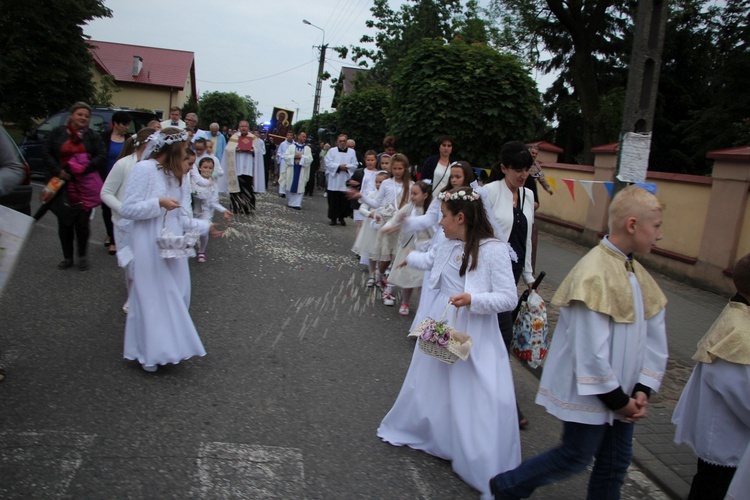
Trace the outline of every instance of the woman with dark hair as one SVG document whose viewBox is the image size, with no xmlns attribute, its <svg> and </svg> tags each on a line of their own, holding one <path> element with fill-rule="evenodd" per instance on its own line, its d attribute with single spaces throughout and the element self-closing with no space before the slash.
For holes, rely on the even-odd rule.
<svg viewBox="0 0 750 500">
<path fill-rule="evenodd" d="M 442 219 L 441 224 L 446 238 L 426 252 L 414 251 L 407 256 L 408 266 L 430 271 L 429 286 L 434 289 L 432 299 L 425 309 L 432 319 L 445 318 L 450 326 L 471 336 L 473 344 L 469 358 L 450 365 L 425 354 L 416 345 L 408 372 L 396 401 L 376 432 L 380 439 L 397 446 L 408 446 L 450 461 L 453 469 L 463 480 L 482 493 L 482 499 L 490 496 L 489 479 L 496 474 L 493 467 L 505 471 L 518 466 L 521 456 L 519 432 L 514 408 L 515 400 L 508 354 L 502 344 L 496 313 L 514 309 L 517 300 L 507 245 L 493 237 L 493 229 L 479 196 L 472 188 L 464 186 L 440 193 Z"/>
<path fill-rule="evenodd" d="M 454 144 L 452 137 L 444 136 L 439 138 L 438 142 L 439 154 L 434 155 L 427 158 L 420 172 L 420 180 L 429 180 L 432 184 L 432 189 L 433 195 L 437 195 L 445 186 L 449 185 L 450 170 L 450 166 L 454 161 L 454 156 L 453 152 Z"/>
<path fill-rule="evenodd" d="M 168 127 L 149 136 L 143 159 L 131 169 L 120 211 L 122 217 L 133 222 L 131 242 L 133 257 L 131 265 L 133 279 L 129 296 L 129 310 L 126 323 L 124 346 L 124 358 L 138 361 L 146 372 L 156 372 L 158 365 L 179 362 L 194 356 L 204 356 L 205 351 L 189 313 L 191 290 L 188 257 L 195 255 L 193 246 L 183 237 L 193 231 L 206 234 L 210 228 L 210 222 L 193 218 L 186 208 L 191 206 L 190 184 L 188 174 L 191 168 L 186 151 L 188 132 L 177 128 Z M 193 234 L 193 244 L 198 240 L 197 235 Z M 162 241 L 161 249 L 157 242 Z"/>
<path fill-rule="evenodd" d="M 50 208 L 58 218 L 58 234 L 61 242 L 64 258 L 58 265 L 58 269 L 67 269 L 73 266 L 74 239 L 77 243 L 79 270 L 88 270 L 87 245 L 90 233 L 89 222 L 92 209 L 101 203 L 100 195 L 101 179 L 96 183 L 92 183 L 92 172 L 98 177 L 106 162 L 106 152 L 100 136 L 89 128 L 91 112 L 91 107 L 82 101 L 71 105 L 68 123 L 53 130 L 48 136 L 43 148 L 43 155 L 48 181 L 54 177 L 58 177 L 67 183 L 54 197 L 50 202 Z"/>
<path fill-rule="evenodd" d="M 119 159 L 125 143 L 132 120 L 132 118 L 126 111 L 116 111 L 113 115 L 110 129 L 102 134 L 102 138 L 107 156 L 106 166 L 102 174 L 102 180 L 105 181 L 117 160 Z M 107 204 L 102 204 L 102 214 L 107 236 L 104 243 L 105 247 L 108 247 L 110 255 L 115 255 L 117 249 L 115 241 L 115 235 L 113 227 L 112 211 Z"/>
<path fill-rule="evenodd" d="M 533 271 L 531 261 L 531 231 L 534 219 L 535 196 L 531 190 L 524 187 L 532 165 L 532 157 L 524 143 L 517 141 L 511 141 L 502 146 L 500 163 L 493 165 L 488 183 L 480 190 L 502 233 L 498 237 L 507 241 L 516 254 L 517 260 L 512 263 L 514 280 L 516 284 L 521 276 L 529 287 L 534 283 Z M 512 312 L 498 313 L 498 320 L 505 345 L 509 349 L 512 336 L 513 323 Z M 518 407 L 519 426 L 523 429 L 529 424 Z"/>
</svg>

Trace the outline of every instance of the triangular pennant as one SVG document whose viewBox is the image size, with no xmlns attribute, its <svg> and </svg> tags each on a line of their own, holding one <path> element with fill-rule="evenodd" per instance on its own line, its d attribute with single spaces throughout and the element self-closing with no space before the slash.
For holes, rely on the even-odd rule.
<svg viewBox="0 0 750 500">
<path fill-rule="evenodd" d="M 562 179 L 563 181 L 567 186 L 573 200 L 575 201 L 574 187 L 575 181 L 572 179 Z"/>
<path fill-rule="evenodd" d="M 594 200 L 592 192 L 593 181 L 588 181 L 580 180 L 579 182 L 589 197 L 593 205 L 595 203 Z"/>
<path fill-rule="evenodd" d="M 551 187 L 553 191 L 557 191 L 556 180 L 556 178 L 546 177 L 545 177 Z"/>
<path fill-rule="evenodd" d="M 612 182 L 605 182 L 603 183 L 606 188 L 608 192 L 610 197 L 614 196 L 613 195 L 613 191 L 614 183 Z"/>
<path fill-rule="evenodd" d="M 489 177 L 491 173 L 491 169 L 484 169 L 485 174 L 486 172 L 487 177 Z"/>
<path fill-rule="evenodd" d="M 640 183 L 636 183 L 635 185 L 644 189 L 650 193 L 654 195 L 656 195 L 657 191 L 657 187 L 655 183 L 651 183 L 641 182 Z"/>
</svg>

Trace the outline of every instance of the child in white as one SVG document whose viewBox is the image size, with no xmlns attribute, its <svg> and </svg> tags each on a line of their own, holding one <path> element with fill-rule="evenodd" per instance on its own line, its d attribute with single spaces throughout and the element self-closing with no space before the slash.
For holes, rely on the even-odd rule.
<svg viewBox="0 0 750 500">
<path fill-rule="evenodd" d="M 399 244 L 394 259 L 396 265 L 388 277 L 388 283 L 402 288 L 402 297 L 399 312 L 402 316 L 408 316 L 410 311 L 409 304 L 413 289 L 422 285 L 424 271 L 404 266 L 399 267 L 398 264 L 406 260 L 407 255 L 413 250 L 423 250 L 428 247 L 434 233 L 434 229 L 430 228 L 420 231 L 412 232 L 403 230 L 402 223 L 408 217 L 413 217 L 423 215 L 426 209 L 431 205 L 432 197 L 431 186 L 424 182 L 418 182 L 412 185 L 410 192 L 410 203 L 401 208 L 394 216 L 381 230 L 386 233 L 399 232 Z"/>
<path fill-rule="evenodd" d="M 386 223 L 395 212 L 406 204 L 409 196 L 411 178 L 408 159 L 405 155 L 396 153 L 391 159 L 391 177 L 382 183 L 375 199 L 365 197 L 359 192 L 350 192 L 350 197 L 356 199 L 362 198 L 364 202 L 372 208 L 383 208 L 379 216 Z M 386 282 L 385 274 L 395 254 L 399 235 L 378 232 L 375 257 L 378 261 L 378 285 L 382 288 L 384 305 L 393 306 L 395 302 L 391 289 Z"/>
<path fill-rule="evenodd" d="M 688 499 L 723 500 L 733 478 L 750 441 L 750 253 L 738 261 L 734 268 L 732 276 L 737 292 L 705 335 L 698 343 L 698 349 L 693 358 L 697 363 L 675 409 L 672 420 L 677 425 L 675 443 L 688 443 L 698 457 L 697 472 L 693 479 Z"/>
<path fill-rule="evenodd" d="M 471 336 L 473 344 L 468 359 L 449 365 L 425 354 L 416 345 L 409 369 L 396 402 L 379 427 L 377 434 L 383 440 L 398 446 L 405 445 L 451 461 L 453 469 L 464 481 L 481 492 L 483 498 L 490 498 L 489 481 L 496 469 L 509 470 L 521 462 L 520 436 L 517 423 L 512 376 L 508 356 L 502 341 L 496 313 L 515 308 L 517 297 L 508 246 L 495 238 L 478 194 L 467 186 L 441 193 L 443 199 L 441 224 L 447 239 L 426 252 L 414 251 L 407 258 L 407 265 L 430 271 L 429 286 L 437 289 L 427 311 L 430 318 L 439 319 L 450 303 L 447 319 L 450 326 Z"/>
<path fill-rule="evenodd" d="M 374 286 L 376 277 L 375 273 L 377 264 L 376 251 L 377 236 L 380 225 L 375 222 L 378 213 L 378 209 L 372 210 L 366 203 L 362 203 L 357 211 L 363 216 L 363 224 L 352 248 L 353 253 L 360 255 L 361 259 L 366 259 L 369 270 L 369 276 L 366 287 L 370 288 Z M 384 171 L 379 171 L 374 178 L 374 189 L 366 193 L 371 198 L 376 198 L 378 189 L 381 187 L 382 182 L 390 175 Z"/>
<path fill-rule="evenodd" d="M 198 169 L 202 182 L 196 182 L 196 180 L 191 178 L 191 188 L 193 203 L 193 213 L 196 218 L 208 221 L 212 221 L 214 211 L 219 211 L 223 216 L 226 221 L 231 221 L 233 217 L 232 213 L 219 203 L 219 190 L 217 182 L 213 179 L 213 174 L 215 166 L 212 157 L 202 157 L 199 162 Z M 200 264 L 206 261 L 205 251 L 207 246 L 209 234 L 202 234 L 199 243 L 199 250 L 197 256 L 197 260 Z"/>
</svg>

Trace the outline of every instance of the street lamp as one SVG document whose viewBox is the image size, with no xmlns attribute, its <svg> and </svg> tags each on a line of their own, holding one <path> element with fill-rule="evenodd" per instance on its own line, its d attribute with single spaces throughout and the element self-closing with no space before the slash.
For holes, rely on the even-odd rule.
<svg viewBox="0 0 750 500">
<path fill-rule="evenodd" d="M 296 104 L 296 108 L 295 117 L 293 121 L 293 123 L 295 123 L 299 121 L 299 116 L 298 118 L 299 112 L 299 104 L 296 100 L 292 99 L 292 102 Z"/>
<path fill-rule="evenodd" d="M 312 117 L 315 117 L 318 113 L 320 101 L 322 82 L 322 77 L 324 69 L 325 55 L 327 47 L 325 43 L 325 30 L 317 26 L 305 19 L 302 20 L 303 24 L 309 25 L 323 32 L 323 42 L 320 47 L 320 54 L 318 74 L 316 85 L 314 104 L 312 113 Z"/>
</svg>

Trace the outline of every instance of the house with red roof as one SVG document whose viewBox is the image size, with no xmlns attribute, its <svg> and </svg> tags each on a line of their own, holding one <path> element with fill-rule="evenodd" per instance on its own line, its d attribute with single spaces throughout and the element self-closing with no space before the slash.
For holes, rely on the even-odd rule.
<svg viewBox="0 0 750 500">
<path fill-rule="evenodd" d="M 119 91 L 113 93 L 113 107 L 150 109 L 159 115 L 166 117 L 171 106 L 182 107 L 189 98 L 197 99 L 194 52 L 90 40 L 89 48 L 94 60 L 93 77 L 95 85 L 99 85 L 106 77 Z"/>
</svg>

